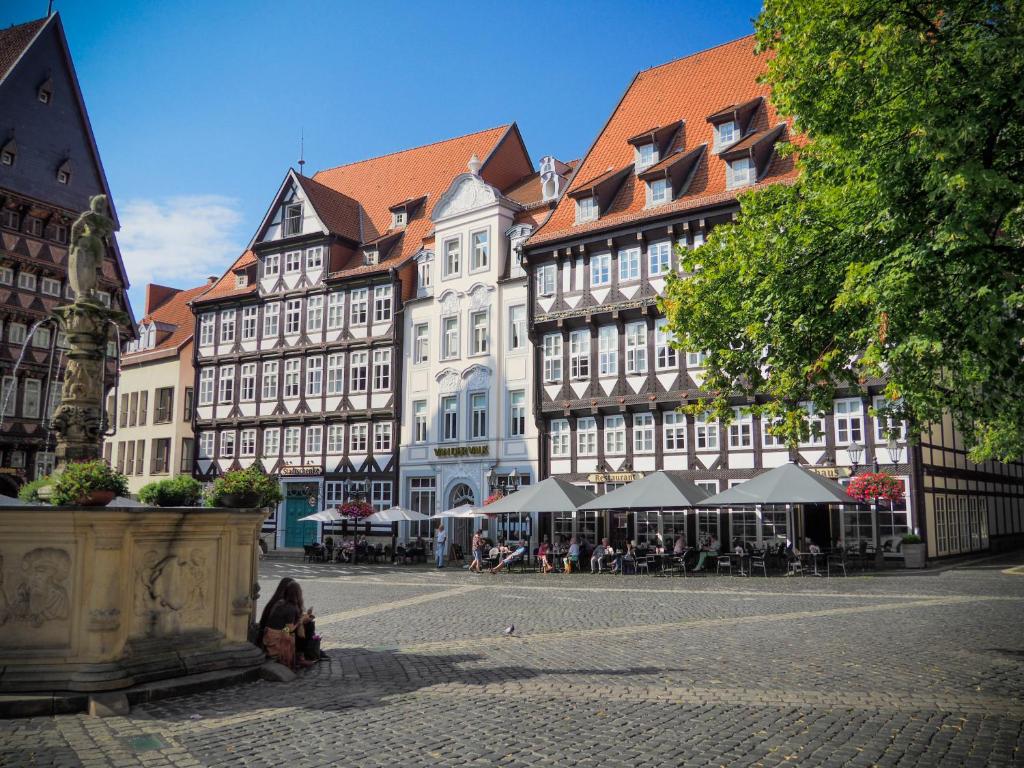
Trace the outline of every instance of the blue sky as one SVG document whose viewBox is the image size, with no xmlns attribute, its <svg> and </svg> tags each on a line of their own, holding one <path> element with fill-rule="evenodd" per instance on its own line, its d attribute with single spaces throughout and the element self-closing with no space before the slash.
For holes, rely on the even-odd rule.
<svg viewBox="0 0 1024 768">
<path fill-rule="evenodd" d="M 534 160 L 548 153 L 567 160 L 584 154 L 636 71 L 748 34 L 759 1 L 592 2 L 349 2 L 233 0 L 138 2 L 103 0 L 57 0 L 122 224 L 119 239 L 131 279 L 133 307 L 140 316 L 146 281 L 186 287 L 201 283 L 205 275 L 222 272 L 249 240 L 286 171 L 298 158 L 300 129 L 305 133 L 307 172 L 516 121 Z M 0 26 L 44 16 L 47 0 L 5 0 L 0 11 Z"/>
</svg>

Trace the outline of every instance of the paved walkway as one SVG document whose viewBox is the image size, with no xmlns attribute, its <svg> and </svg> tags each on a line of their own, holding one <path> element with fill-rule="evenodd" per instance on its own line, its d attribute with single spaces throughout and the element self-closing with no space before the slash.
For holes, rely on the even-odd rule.
<svg viewBox="0 0 1024 768">
<path fill-rule="evenodd" d="M 264 562 L 262 584 L 266 595 L 282 575 L 298 577 L 332 657 L 290 684 L 259 683 L 141 706 L 129 716 L 99 720 L 78 716 L 0 722 L 0 765 L 229 766 L 637 766 L 801 765 L 812 766 L 1024 766 L 1024 557 L 964 564 L 930 578 L 680 578 L 589 576 L 471 575 L 461 570 Z M 509 623 L 517 628 L 512 638 L 501 633 Z"/>
</svg>

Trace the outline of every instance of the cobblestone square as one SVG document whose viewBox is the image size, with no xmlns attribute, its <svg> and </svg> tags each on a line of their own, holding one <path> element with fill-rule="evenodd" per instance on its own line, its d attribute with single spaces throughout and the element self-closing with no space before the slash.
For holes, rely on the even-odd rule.
<svg viewBox="0 0 1024 768">
<path fill-rule="evenodd" d="M 677 578 L 512 574 L 472 576 L 463 570 L 319 565 L 264 561 L 260 577 L 265 596 L 284 574 L 301 579 L 307 604 L 314 607 L 330 658 L 289 684 L 262 682 L 139 706 L 127 717 L 96 719 L 82 715 L 0 722 L 0 766 L 462 766 L 590 765 L 595 766 L 818 766 L 1024 766 L 1024 575 L 1019 558 L 979 562 L 924 576 L 827 578 Z M 510 623 L 517 627 L 511 638 L 501 632 Z"/>
</svg>

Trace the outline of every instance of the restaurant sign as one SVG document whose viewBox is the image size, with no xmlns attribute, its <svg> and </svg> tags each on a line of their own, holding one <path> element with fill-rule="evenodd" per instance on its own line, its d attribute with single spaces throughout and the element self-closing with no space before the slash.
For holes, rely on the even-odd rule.
<svg viewBox="0 0 1024 768">
<path fill-rule="evenodd" d="M 281 467 L 279 474 L 281 476 L 291 477 L 298 476 L 318 476 L 323 474 L 323 465 L 288 465 Z"/>
<path fill-rule="evenodd" d="M 597 473 L 589 474 L 587 478 L 588 482 L 595 483 L 621 482 L 626 483 L 641 479 L 645 476 L 642 472 L 610 472 L 608 473 Z"/>
<path fill-rule="evenodd" d="M 824 477 L 834 479 L 849 477 L 851 474 L 851 469 L 848 467 L 826 466 L 809 466 L 808 469 Z"/>
<path fill-rule="evenodd" d="M 464 446 L 444 447 L 434 448 L 435 457 L 489 456 L 489 445 L 480 445 L 478 446 Z"/>
</svg>

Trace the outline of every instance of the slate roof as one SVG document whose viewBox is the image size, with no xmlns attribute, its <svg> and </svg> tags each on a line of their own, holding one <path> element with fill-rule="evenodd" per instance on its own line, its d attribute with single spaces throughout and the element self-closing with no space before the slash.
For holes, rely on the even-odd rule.
<svg viewBox="0 0 1024 768">
<path fill-rule="evenodd" d="M 17 61 L 29 46 L 37 34 L 48 21 L 46 17 L 0 30 L 0 82 L 4 79 Z"/>
</svg>

